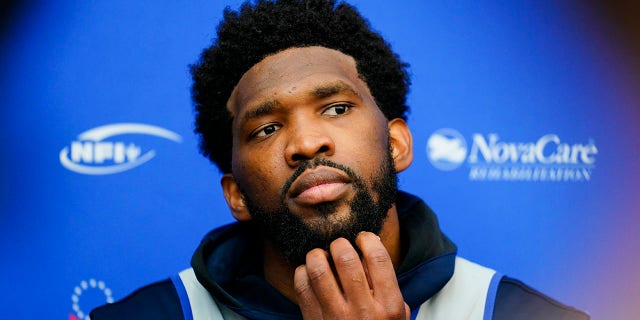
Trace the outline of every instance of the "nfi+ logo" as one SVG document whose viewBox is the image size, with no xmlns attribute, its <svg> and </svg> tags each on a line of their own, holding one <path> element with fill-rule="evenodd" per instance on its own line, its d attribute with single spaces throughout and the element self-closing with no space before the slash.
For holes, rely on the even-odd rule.
<svg viewBox="0 0 640 320">
<path fill-rule="evenodd" d="M 181 136 L 169 130 L 155 126 L 137 123 L 115 123 L 94 128 L 82 133 L 68 146 L 62 149 L 59 154 L 60 163 L 67 169 L 78 173 L 90 175 L 102 175 L 113 174 L 129 170 L 139 166 L 151 160 L 157 153 L 152 149 L 143 153 L 143 148 L 134 142 L 114 139 L 108 139 L 123 135 L 145 135 L 159 137 L 179 143 L 183 140 Z"/>
</svg>

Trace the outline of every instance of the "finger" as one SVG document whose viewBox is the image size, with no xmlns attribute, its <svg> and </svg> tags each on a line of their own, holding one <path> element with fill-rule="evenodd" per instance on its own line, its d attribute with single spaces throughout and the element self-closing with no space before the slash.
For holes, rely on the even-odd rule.
<svg viewBox="0 0 640 320">
<path fill-rule="evenodd" d="M 405 320 L 410 320 L 411 318 L 411 310 L 407 303 L 405 301 L 404 305 L 405 313 Z"/>
<path fill-rule="evenodd" d="M 356 243 L 360 249 L 363 255 L 363 260 L 366 265 L 367 271 L 376 300 L 383 298 L 387 301 L 395 301 L 402 300 L 402 296 L 398 284 L 394 268 L 389 254 L 377 235 L 369 232 L 361 232 L 356 239 Z"/>
<path fill-rule="evenodd" d="M 333 260 L 337 274 L 343 289 L 345 298 L 347 302 L 351 302 L 361 307 L 368 305 L 373 301 L 366 275 L 360 257 L 349 241 L 343 238 L 340 238 L 333 241 L 330 246 L 331 256 Z"/>
<path fill-rule="evenodd" d="M 309 277 L 307 272 L 306 265 L 302 265 L 295 269 L 294 278 L 294 286 L 298 305 L 300 308 L 304 319 L 322 319 L 322 310 L 309 281 Z"/>
<path fill-rule="evenodd" d="M 326 251 L 319 249 L 314 249 L 306 255 L 306 272 L 309 283 L 318 302 L 322 308 L 323 314 L 332 313 L 336 310 L 340 310 L 345 301 L 336 278 L 329 262 L 329 256 Z"/>
</svg>

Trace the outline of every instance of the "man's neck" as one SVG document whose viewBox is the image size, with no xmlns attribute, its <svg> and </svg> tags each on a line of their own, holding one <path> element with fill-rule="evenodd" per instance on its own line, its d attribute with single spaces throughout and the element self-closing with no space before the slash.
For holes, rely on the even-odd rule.
<svg viewBox="0 0 640 320">
<path fill-rule="evenodd" d="M 293 282 L 295 267 L 290 265 L 280 251 L 271 242 L 267 240 L 264 247 L 264 275 L 266 280 L 275 288 L 290 300 L 296 303 L 296 299 Z M 395 205 L 389 210 L 385 221 L 379 234 L 382 242 L 389 254 L 396 271 L 402 258 L 401 253 L 400 231 L 398 216 Z"/>
</svg>

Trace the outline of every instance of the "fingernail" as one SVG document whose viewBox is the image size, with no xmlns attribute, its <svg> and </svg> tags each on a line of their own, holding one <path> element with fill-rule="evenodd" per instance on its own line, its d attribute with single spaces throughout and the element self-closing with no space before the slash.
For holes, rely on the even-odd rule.
<svg viewBox="0 0 640 320">
<path fill-rule="evenodd" d="M 381 240 L 380 236 L 374 233 L 366 231 L 360 231 L 356 237 L 356 238 L 360 236 L 363 233 L 369 233 L 373 235 L 379 240 L 381 241 Z"/>
</svg>

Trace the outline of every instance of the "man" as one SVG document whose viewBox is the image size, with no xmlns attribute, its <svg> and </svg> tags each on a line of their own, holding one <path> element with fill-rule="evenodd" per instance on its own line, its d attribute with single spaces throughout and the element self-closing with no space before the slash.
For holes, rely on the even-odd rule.
<svg viewBox="0 0 640 320">
<path fill-rule="evenodd" d="M 330 0 L 285 0 L 243 5 L 238 13 L 227 9 L 215 43 L 204 51 L 199 62 L 193 66 L 193 96 L 196 106 L 196 131 L 201 137 L 201 151 L 223 171 L 221 183 L 227 203 L 237 223 L 213 230 L 204 240 L 193 256 L 192 267 L 176 277 L 144 287 L 121 301 L 93 310 L 91 319 L 325 319 L 588 319 L 584 313 L 562 305 L 515 280 L 456 256 L 456 246 L 440 231 L 435 216 L 419 198 L 397 190 L 396 174 L 407 168 L 412 160 L 412 137 L 407 125 L 405 98 L 409 83 L 405 66 L 380 36 L 373 31 L 353 7 Z"/>
</svg>

